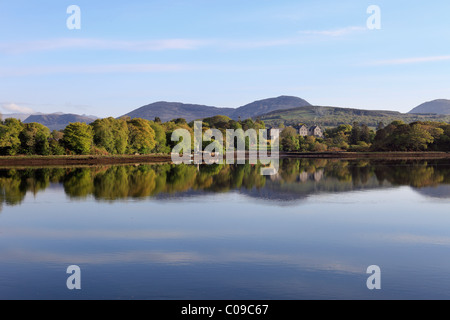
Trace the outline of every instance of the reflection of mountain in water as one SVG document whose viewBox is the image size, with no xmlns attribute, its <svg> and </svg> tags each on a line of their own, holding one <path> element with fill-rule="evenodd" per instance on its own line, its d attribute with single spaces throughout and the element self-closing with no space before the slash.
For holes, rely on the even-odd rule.
<svg viewBox="0 0 450 320">
<path fill-rule="evenodd" d="M 164 164 L 132 166 L 108 166 L 81 168 L 8 169 L 0 169 L 0 204 L 13 205 L 21 204 L 29 192 L 36 194 L 51 187 L 64 188 L 64 192 L 72 199 L 81 199 L 91 196 L 100 201 L 115 201 L 123 199 L 145 199 L 150 197 L 161 201 L 169 199 L 174 200 L 191 197 L 202 197 L 209 194 L 236 192 L 254 199 L 262 199 L 280 204 L 292 204 L 314 194 L 323 193 L 334 193 L 375 189 L 407 185 L 417 189 L 421 194 L 450 198 L 450 164 L 447 160 L 417 161 L 350 161 L 319 159 L 287 159 L 281 161 L 277 176 L 261 176 L 261 165 L 205 165 L 201 166 Z"/>
<path fill-rule="evenodd" d="M 418 188 L 414 188 L 415 191 L 422 195 L 435 198 L 441 198 L 446 199 L 450 198 L 450 185 L 438 185 L 440 186 L 430 187 Z"/>
<path fill-rule="evenodd" d="M 267 184 L 263 190 L 253 190 L 247 193 L 250 196 L 259 198 L 260 197 L 268 200 L 289 201 L 293 201 L 305 198 L 312 194 L 327 193 L 336 193 L 343 192 L 367 190 L 391 187 L 393 186 L 386 182 L 381 184 L 377 181 L 376 177 L 372 177 L 363 185 L 354 185 L 350 182 L 342 182 L 334 178 L 327 178 L 320 181 L 309 181 L 286 184 L 273 183 L 273 182 Z"/>
</svg>

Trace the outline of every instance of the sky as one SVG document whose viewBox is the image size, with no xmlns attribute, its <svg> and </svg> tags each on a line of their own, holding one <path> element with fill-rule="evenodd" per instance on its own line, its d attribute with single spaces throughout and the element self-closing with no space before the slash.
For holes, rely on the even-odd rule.
<svg viewBox="0 0 450 320">
<path fill-rule="evenodd" d="M 257 100 L 284 95 L 298 96 L 315 105 L 407 112 L 421 103 L 436 99 L 450 99 L 450 1 L 362 0 L 323 1 L 311 0 L 131 0 L 124 1 L 74 0 L 4 1 L 0 2 L 0 112 L 4 114 L 16 112 L 59 112 L 118 117 L 146 104 L 158 101 L 181 102 L 235 108 Z M 79 20 L 74 20 L 73 11 L 66 12 L 71 4 L 80 8 Z M 379 21 L 373 12 L 367 9 L 373 5 L 380 9 Z M 80 20 L 80 29 L 68 29 L 68 25 Z M 374 21 L 379 22 L 380 28 L 369 28 Z"/>
</svg>

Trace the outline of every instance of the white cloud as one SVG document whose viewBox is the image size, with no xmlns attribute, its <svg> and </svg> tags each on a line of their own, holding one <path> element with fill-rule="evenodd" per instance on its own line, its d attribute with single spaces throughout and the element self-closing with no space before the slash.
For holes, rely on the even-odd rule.
<svg viewBox="0 0 450 320">
<path fill-rule="evenodd" d="M 205 44 L 205 41 L 203 41 L 192 39 L 165 39 L 157 40 L 135 41 L 129 41 L 87 38 L 61 38 L 59 39 L 54 39 L 34 41 L 10 43 L 0 43 L 0 52 L 12 54 L 32 52 L 71 49 L 106 50 L 131 51 L 151 51 L 174 50 L 193 50 Z"/>
<path fill-rule="evenodd" d="M 304 42 L 304 40 L 297 37 L 297 38 L 268 39 L 260 40 L 250 40 L 252 41 L 244 40 L 228 40 L 218 41 L 216 45 L 218 47 L 222 47 L 226 49 L 252 49 L 274 47 L 296 45 L 300 44 Z"/>
<path fill-rule="evenodd" d="M 270 47 L 291 45 L 295 45 L 303 42 L 307 40 L 297 36 L 297 37 L 255 40 L 243 39 L 229 40 L 231 39 L 179 39 L 140 40 L 130 41 L 109 39 L 89 38 L 65 38 L 42 40 L 5 43 L 0 43 L 0 52 L 8 54 L 17 54 L 35 52 L 62 50 L 105 50 L 139 52 L 173 50 L 193 50 L 206 47 L 245 49 L 249 48 Z M 299 31 L 299 34 L 306 35 L 313 35 L 337 37 L 367 30 L 366 27 L 354 26 L 337 29 L 316 31 L 318 30 Z"/>
<path fill-rule="evenodd" d="M 422 63 L 431 62 L 450 61 L 450 55 L 445 55 L 447 56 L 435 56 L 425 57 L 405 58 L 388 60 L 384 60 L 376 61 L 372 63 L 369 64 L 372 65 L 396 65 L 411 64 Z"/>
<path fill-rule="evenodd" d="M 119 73 L 145 73 L 186 71 L 195 69 L 196 66 L 176 64 L 116 64 L 114 65 L 86 65 L 82 66 L 78 65 L 43 66 L 20 68 L 0 68 L 0 77 L 41 75 L 62 74 L 96 74 Z"/>
<path fill-rule="evenodd" d="M 355 33 L 366 31 L 367 29 L 366 27 L 358 26 L 349 26 L 349 27 L 327 30 L 311 30 L 299 31 L 300 34 L 309 35 L 316 35 L 323 36 L 336 37 L 343 36 Z"/>
<path fill-rule="evenodd" d="M 30 108 L 25 106 L 21 106 L 14 103 L 3 103 L 2 105 L 1 103 L 1 108 L 8 112 L 30 114 L 34 112 L 33 109 Z"/>
</svg>

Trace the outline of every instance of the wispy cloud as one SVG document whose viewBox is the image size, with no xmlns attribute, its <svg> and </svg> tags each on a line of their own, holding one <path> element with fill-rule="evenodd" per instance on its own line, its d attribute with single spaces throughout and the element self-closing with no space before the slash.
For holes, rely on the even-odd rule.
<svg viewBox="0 0 450 320">
<path fill-rule="evenodd" d="M 304 40 L 298 37 L 294 37 L 290 38 L 272 39 L 250 40 L 226 40 L 216 41 L 215 46 L 219 48 L 232 49 L 253 49 L 274 47 L 278 47 L 294 45 L 300 44 L 304 42 Z"/>
<path fill-rule="evenodd" d="M 136 40 L 132 41 L 94 38 L 61 38 L 42 40 L 0 43 L 0 53 L 9 54 L 23 54 L 35 52 L 42 52 L 64 50 L 98 50 L 117 51 L 140 52 L 154 51 L 177 50 L 194 50 L 206 47 L 233 49 L 246 49 L 294 45 L 302 43 L 309 39 L 299 36 L 271 39 L 262 39 L 258 40 L 252 39 L 183 39 L 179 38 L 171 39 L 143 40 Z M 338 37 L 366 30 L 366 28 L 357 26 L 352 26 L 343 28 L 328 30 L 315 30 L 299 31 L 298 34 L 303 35 L 315 35 L 331 37 Z"/>
<path fill-rule="evenodd" d="M 394 65 L 415 64 L 420 63 L 435 62 L 446 61 L 450 61 L 450 55 L 445 55 L 443 56 L 434 56 L 424 57 L 406 58 L 387 60 L 382 60 L 369 63 L 369 65 Z"/>
<path fill-rule="evenodd" d="M 22 42 L 0 43 L 0 52 L 11 54 L 45 51 L 49 51 L 71 49 L 107 50 L 128 51 L 152 51 L 175 50 L 191 50 L 196 49 L 205 44 L 205 41 L 192 39 L 165 39 L 157 40 L 135 41 L 128 41 L 90 38 L 61 38 L 59 39 L 54 39 Z"/>
<path fill-rule="evenodd" d="M 28 107 L 19 105 L 15 103 L 2 103 L 0 106 L 3 110 L 8 112 L 19 113 L 30 114 L 34 112 L 34 110 Z"/>
<path fill-rule="evenodd" d="M 358 26 L 350 26 L 348 27 L 335 29 L 325 30 L 307 30 L 299 31 L 300 34 L 307 35 L 314 35 L 330 37 L 338 37 L 356 33 L 358 33 L 366 31 L 367 29 L 366 27 Z"/>
<path fill-rule="evenodd" d="M 114 64 L 112 65 L 71 65 L 49 66 L 24 67 L 16 68 L 0 68 L 0 77 L 23 76 L 43 75 L 62 74 L 96 74 L 119 73 L 146 73 L 169 72 L 173 72 L 186 71 L 195 69 L 195 66 L 178 64 Z"/>
</svg>

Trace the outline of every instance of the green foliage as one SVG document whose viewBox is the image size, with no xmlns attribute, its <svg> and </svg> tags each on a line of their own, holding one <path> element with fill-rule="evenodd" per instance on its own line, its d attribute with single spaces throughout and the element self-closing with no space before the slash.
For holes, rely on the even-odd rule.
<svg viewBox="0 0 450 320">
<path fill-rule="evenodd" d="M 126 120 L 120 119 L 115 119 L 111 117 L 110 118 L 98 119 L 91 124 L 94 134 L 94 144 L 100 148 L 104 148 L 109 154 L 125 154 L 128 146 L 128 139 L 129 131 Z"/>
<path fill-rule="evenodd" d="M 65 155 L 65 150 L 64 148 L 58 141 L 51 139 L 49 143 L 50 153 L 53 155 Z"/>
<path fill-rule="evenodd" d="M 177 129 L 185 129 L 189 131 L 191 135 L 191 147 L 193 147 L 194 138 L 193 135 L 193 129 L 189 126 L 186 124 L 177 124 L 174 122 L 167 122 L 163 124 L 163 125 L 166 135 L 166 143 L 169 150 L 171 151 L 179 142 L 175 141 L 172 141 L 172 133 Z"/>
<path fill-rule="evenodd" d="M 49 137 L 50 139 L 50 130 L 46 127 L 41 124 L 37 123 L 29 123 L 25 124 L 19 136 L 21 144 L 21 153 L 31 155 L 35 154 L 40 155 L 50 155 Z"/>
<path fill-rule="evenodd" d="M 296 130 L 292 127 L 287 127 L 282 131 L 280 135 L 281 141 L 281 148 L 283 151 L 290 152 L 298 151 L 300 147 L 299 140 L 299 138 Z"/>
<path fill-rule="evenodd" d="M 84 123 L 71 123 L 65 128 L 64 132 L 64 136 L 62 140 L 62 143 L 71 153 L 83 155 L 90 154 L 93 143 L 93 139 L 94 135 L 92 127 Z"/>
<path fill-rule="evenodd" d="M 203 123 L 210 128 L 223 129 L 230 129 L 230 122 L 232 121 L 230 117 L 218 115 L 213 117 L 203 119 Z"/>
<path fill-rule="evenodd" d="M 140 118 L 136 118 L 131 120 L 127 121 L 128 129 L 129 133 L 128 138 L 128 153 L 133 154 L 137 153 L 142 154 L 150 154 L 155 147 L 156 143 L 155 138 L 155 132 L 150 125 L 149 121 Z"/>
<path fill-rule="evenodd" d="M 160 122 L 152 121 L 149 122 L 150 127 L 154 130 L 155 134 L 155 146 L 152 152 L 159 153 L 169 153 L 170 151 L 167 145 L 166 134 L 163 127 Z"/>
<path fill-rule="evenodd" d="M 23 123 L 19 120 L 11 118 L 8 118 L 0 124 L 0 155 L 13 155 L 17 154 L 20 150 L 21 140 L 20 142 L 19 136 L 24 127 Z"/>
<path fill-rule="evenodd" d="M 410 124 L 406 124 L 399 121 L 395 121 L 383 129 L 378 130 L 371 150 L 380 151 L 423 151 L 431 149 L 437 151 L 449 151 L 449 146 L 445 143 L 449 137 L 445 131 L 447 124 L 432 122 L 415 122 Z"/>
<path fill-rule="evenodd" d="M 50 153 L 53 155 L 63 155 L 65 154 L 65 150 L 62 144 L 62 140 L 64 135 L 63 132 L 59 131 L 53 130 L 50 136 L 49 143 Z"/>
</svg>

